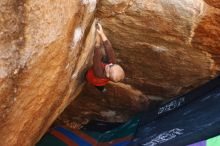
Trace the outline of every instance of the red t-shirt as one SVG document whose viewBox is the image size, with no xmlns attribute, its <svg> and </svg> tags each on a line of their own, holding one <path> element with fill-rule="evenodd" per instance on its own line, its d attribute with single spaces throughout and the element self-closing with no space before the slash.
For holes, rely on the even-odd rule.
<svg viewBox="0 0 220 146">
<path fill-rule="evenodd" d="M 95 86 L 105 86 L 109 81 L 109 79 L 107 78 L 100 78 L 96 77 L 94 73 L 94 69 L 92 68 L 90 68 L 87 72 L 86 77 L 88 82 Z M 102 64 L 103 68 L 105 68 L 106 64 Z"/>
</svg>

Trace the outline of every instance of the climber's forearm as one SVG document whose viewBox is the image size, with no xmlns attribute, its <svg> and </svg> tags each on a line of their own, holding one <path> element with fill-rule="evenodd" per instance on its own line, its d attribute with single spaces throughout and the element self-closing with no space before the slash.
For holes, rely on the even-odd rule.
<svg viewBox="0 0 220 146">
<path fill-rule="evenodd" d="M 101 62 L 102 58 L 102 54 L 101 51 L 99 47 L 95 47 L 94 53 L 93 60 L 94 73 L 96 77 L 104 78 L 102 77 L 104 77 L 104 73 L 101 65 L 102 61 Z"/>
<path fill-rule="evenodd" d="M 98 29 L 97 30 L 99 34 L 100 35 L 104 45 L 106 54 L 108 56 L 109 62 L 110 63 L 116 63 L 115 54 L 111 44 L 104 32 L 101 25 L 99 23 L 98 25 Z"/>
<path fill-rule="evenodd" d="M 105 50 L 106 53 L 109 59 L 109 63 L 111 63 L 115 64 L 116 63 L 115 54 L 111 44 L 109 40 L 108 39 L 103 42 Z"/>
<path fill-rule="evenodd" d="M 108 40 L 105 34 L 104 33 L 103 31 L 100 35 L 102 39 L 103 43 L 104 42 Z"/>
</svg>

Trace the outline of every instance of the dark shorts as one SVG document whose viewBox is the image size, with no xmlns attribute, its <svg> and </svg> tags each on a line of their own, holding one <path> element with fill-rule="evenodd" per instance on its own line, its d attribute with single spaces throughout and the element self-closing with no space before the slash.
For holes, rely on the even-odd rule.
<svg viewBox="0 0 220 146">
<path fill-rule="evenodd" d="M 103 92 L 105 88 L 105 86 L 95 86 L 99 91 Z"/>
</svg>

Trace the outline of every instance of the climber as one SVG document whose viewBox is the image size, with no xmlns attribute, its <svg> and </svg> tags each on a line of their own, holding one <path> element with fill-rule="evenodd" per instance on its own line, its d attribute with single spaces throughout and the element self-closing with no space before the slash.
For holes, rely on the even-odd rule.
<svg viewBox="0 0 220 146">
<path fill-rule="evenodd" d="M 97 27 L 96 29 L 98 34 L 96 36 L 95 48 L 94 52 L 93 61 L 93 66 L 87 71 L 86 76 L 88 82 L 96 87 L 99 91 L 104 92 L 106 92 L 107 91 L 105 87 L 105 86 L 109 81 L 118 82 L 124 79 L 125 74 L 122 68 L 122 67 L 117 64 L 114 63 L 116 63 L 115 54 L 110 42 L 103 31 L 101 24 L 97 23 Z M 103 44 L 104 46 L 104 54 L 103 54 L 101 49 Z M 102 39 L 102 43 L 101 41 Z"/>
</svg>

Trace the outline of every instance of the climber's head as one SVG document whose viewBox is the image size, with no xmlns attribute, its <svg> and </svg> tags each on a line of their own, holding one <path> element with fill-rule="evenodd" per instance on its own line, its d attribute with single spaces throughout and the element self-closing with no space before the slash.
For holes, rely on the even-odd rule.
<svg viewBox="0 0 220 146">
<path fill-rule="evenodd" d="M 108 78 L 114 82 L 118 82 L 124 79 L 125 75 L 124 71 L 120 65 L 114 64 L 111 63 L 111 64 L 106 65 L 105 69 L 106 75 Z"/>
</svg>

